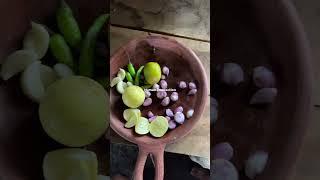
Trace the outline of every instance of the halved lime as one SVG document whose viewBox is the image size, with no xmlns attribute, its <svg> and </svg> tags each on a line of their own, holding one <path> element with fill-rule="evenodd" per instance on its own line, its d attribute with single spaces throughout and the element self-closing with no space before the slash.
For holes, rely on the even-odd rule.
<svg viewBox="0 0 320 180">
<path fill-rule="evenodd" d="M 112 79 L 110 85 L 112 87 L 116 85 L 121 81 L 122 81 L 120 77 L 116 77 Z"/>
<path fill-rule="evenodd" d="M 29 97 L 31 99 L 37 102 L 40 102 L 41 98 L 43 97 L 45 93 L 45 89 L 41 79 L 41 75 L 40 71 L 41 63 L 40 61 L 35 61 L 35 62 L 31 64 L 26 68 L 21 77 L 21 86 L 23 93 Z"/>
<path fill-rule="evenodd" d="M 161 116 L 157 116 L 157 118 L 150 123 L 150 132 L 152 136 L 157 137 L 162 137 L 167 131 L 169 126 L 168 121 L 165 117 Z"/>
<path fill-rule="evenodd" d="M 52 151 L 47 153 L 44 158 L 43 163 L 43 174 L 46 180 L 90 180 L 97 179 L 98 175 L 98 163 L 97 158 L 95 153 L 87 150 L 76 148 L 66 148 Z"/>
<path fill-rule="evenodd" d="M 126 123 L 125 126 L 127 128 L 131 128 L 135 126 L 137 122 L 140 117 L 137 113 L 136 113 L 132 115 Z"/>
<path fill-rule="evenodd" d="M 130 121 L 129 120 L 131 116 L 136 116 L 140 117 L 141 115 L 141 111 L 138 109 L 127 109 L 126 110 L 125 109 L 123 113 L 123 117 L 126 121 Z"/>
<path fill-rule="evenodd" d="M 149 133 L 149 126 L 150 124 L 147 118 L 143 117 L 140 117 L 135 126 L 135 132 L 138 134 L 143 135 Z"/>
<path fill-rule="evenodd" d="M 23 49 L 30 50 L 34 52 L 40 60 L 46 54 L 47 50 L 48 50 L 50 37 L 48 32 L 43 25 L 32 22 L 31 24 L 32 28 L 26 34 L 23 41 Z"/>
<path fill-rule="evenodd" d="M 58 77 L 56 73 L 51 67 L 44 65 L 41 64 L 40 67 L 40 77 L 43 84 L 44 88 L 46 88 L 50 85 L 55 81 L 59 78 Z"/>
<path fill-rule="evenodd" d="M 124 69 L 120 68 L 117 74 L 117 77 L 120 77 L 122 81 L 124 80 L 126 75 L 126 71 Z"/>
<path fill-rule="evenodd" d="M 35 61 L 38 60 L 37 56 L 33 51 L 25 50 L 18 50 L 9 55 L 4 61 L 1 67 L 1 75 L 2 79 L 7 80 L 9 79 L 16 74 L 23 71 L 26 67 Z"/>
<path fill-rule="evenodd" d="M 117 83 L 116 87 L 117 91 L 121 94 L 123 94 L 125 90 L 127 87 L 127 83 L 126 83 L 122 81 L 121 81 Z"/>
</svg>

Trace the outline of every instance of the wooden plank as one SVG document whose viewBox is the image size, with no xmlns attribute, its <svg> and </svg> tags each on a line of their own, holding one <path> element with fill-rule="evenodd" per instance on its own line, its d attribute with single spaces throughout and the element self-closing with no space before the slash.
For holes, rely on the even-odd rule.
<svg viewBox="0 0 320 180">
<path fill-rule="evenodd" d="M 209 102 L 208 102 L 201 120 L 191 133 L 184 138 L 177 142 L 173 144 L 167 146 L 166 151 L 171 152 L 204 157 L 210 157 L 210 111 Z M 126 29 L 124 28 L 114 27 L 110 26 L 110 50 L 111 54 L 122 45 L 129 41 L 131 39 L 137 37 L 143 36 L 147 36 L 149 34 L 146 32 Z M 208 78 L 210 78 L 210 43 L 196 41 L 187 39 L 179 38 L 173 38 L 176 40 L 191 48 L 198 55 L 202 62 L 205 68 Z M 120 142 L 118 136 L 111 132 L 111 139 L 115 139 L 115 142 Z"/>
<path fill-rule="evenodd" d="M 298 161 L 297 161 L 295 174 L 294 174 L 292 179 L 295 180 L 318 180 L 320 176 L 320 170 L 319 172 L 320 162 L 320 158 L 319 154 L 320 150 L 320 145 L 319 143 L 320 135 L 319 131 L 320 127 L 320 108 L 314 108 L 310 125 L 301 150 L 300 151 Z"/>
<path fill-rule="evenodd" d="M 164 32 L 206 40 L 210 40 L 210 0 L 133 0 L 111 0 L 110 10 L 115 10 L 111 17 L 111 23 L 121 25 Z"/>
</svg>

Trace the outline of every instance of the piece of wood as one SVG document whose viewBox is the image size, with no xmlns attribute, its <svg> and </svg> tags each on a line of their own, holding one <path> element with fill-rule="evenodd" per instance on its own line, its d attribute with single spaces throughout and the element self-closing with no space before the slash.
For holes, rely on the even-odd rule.
<svg viewBox="0 0 320 180">
<path fill-rule="evenodd" d="M 177 142 L 166 147 L 166 151 L 171 152 L 184 154 L 197 156 L 209 158 L 210 154 L 210 112 L 209 101 L 206 106 L 205 111 L 200 121 L 196 126 L 191 133 L 182 139 Z M 133 38 L 143 36 L 147 36 L 148 34 L 147 32 L 125 29 L 126 28 L 110 27 L 110 50 L 111 54 L 122 45 L 126 43 Z M 174 39 L 192 49 L 199 57 L 205 69 L 209 81 L 210 83 L 210 43 L 196 41 L 187 39 L 179 38 L 174 38 Z M 115 133 L 111 133 L 111 139 L 115 139 L 116 142 L 119 142 L 119 138 Z"/>
<path fill-rule="evenodd" d="M 136 28 L 140 28 L 163 32 L 206 40 L 210 40 L 210 0 L 134 0 L 136 1 L 128 0 L 111 0 L 110 10 L 115 10 L 111 17 L 111 23 L 114 24 L 132 27 Z"/>
</svg>

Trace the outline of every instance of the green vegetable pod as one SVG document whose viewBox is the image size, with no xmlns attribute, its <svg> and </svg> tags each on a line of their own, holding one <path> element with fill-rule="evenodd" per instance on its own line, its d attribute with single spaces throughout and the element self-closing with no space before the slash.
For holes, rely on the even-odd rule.
<svg viewBox="0 0 320 180">
<path fill-rule="evenodd" d="M 129 63 L 128 66 L 128 70 L 131 76 L 134 77 L 135 77 L 136 73 L 135 69 L 132 63 Z"/>
<path fill-rule="evenodd" d="M 106 22 L 109 16 L 108 14 L 103 14 L 97 18 L 89 29 L 86 35 L 82 45 L 79 62 L 79 74 L 83 76 L 91 77 L 93 76 L 94 68 L 95 44 L 99 33 L 103 27 L 103 26 Z"/>
<path fill-rule="evenodd" d="M 130 73 L 128 72 L 126 72 L 126 77 L 127 81 L 133 83 L 133 79 Z"/>
<path fill-rule="evenodd" d="M 68 65 L 72 70 L 74 67 L 74 63 L 72 53 L 64 38 L 59 34 L 55 34 L 51 36 L 49 45 L 52 55 L 56 58 L 59 63 L 62 63 Z"/>
<path fill-rule="evenodd" d="M 135 85 L 139 86 L 140 76 L 142 71 L 144 67 L 145 66 L 141 66 L 138 70 L 135 77 L 135 83 L 134 81 Z"/>
<path fill-rule="evenodd" d="M 64 0 L 62 0 L 61 3 L 60 7 L 58 8 L 56 16 L 57 22 L 58 27 L 61 32 L 69 45 L 72 47 L 78 47 L 80 44 L 82 38 L 81 36 L 81 32 L 77 22 L 73 15 L 71 8 L 68 5 Z"/>
</svg>

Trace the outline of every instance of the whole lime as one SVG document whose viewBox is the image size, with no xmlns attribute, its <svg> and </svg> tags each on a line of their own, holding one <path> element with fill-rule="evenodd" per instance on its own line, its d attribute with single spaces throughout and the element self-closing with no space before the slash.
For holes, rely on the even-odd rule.
<svg viewBox="0 0 320 180">
<path fill-rule="evenodd" d="M 155 62 L 149 62 L 145 65 L 144 70 L 144 76 L 147 83 L 152 85 L 159 82 L 161 78 L 161 69 L 159 64 Z"/>
<path fill-rule="evenodd" d="M 80 147 L 91 143 L 98 139 L 105 131 L 109 122 L 108 111 L 109 99 L 106 92 L 102 86 L 93 80 L 86 77 L 78 76 L 71 76 L 64 79 L 58 80 L 48 87 L 46 94 L 40 102 L 39 115 L 41 123 L 46 133 L 53 139 L 62 144 L 73 147 Z"/>
<path fill-rule="evenodd" d="M 138 86 L 133 85 L 128 87 L 127 87 L 122 95 L 122 99 L 125 105 L 131 108 L 136 108 L 142 105 L 144 101 L 145 97 L 145 94 L 142 88 Z"/>
</svg>

